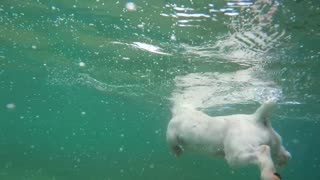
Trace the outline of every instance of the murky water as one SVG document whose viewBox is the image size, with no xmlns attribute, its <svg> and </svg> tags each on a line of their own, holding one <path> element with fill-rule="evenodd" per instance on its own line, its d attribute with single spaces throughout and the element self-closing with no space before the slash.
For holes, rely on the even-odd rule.
<svg viewBox="0 0 320 180">
<path fill-rule="evenodd" d="M 11 180 L 79 180 L 174 179 L 178 180 L 229 179 L 258 179 L 259 175 L 256 167 L 232 169 L 222 160 L 215 160 L 194 154 L 186 154 L 179 159 L 172 156 L 166 144 L 166 126 L 171 117 L 172 104 L 188 103 L 211 115 L 226 115 L 236 113 L 251 113 L 265 100 L 274 98 L 279 104 L 272 118 L 273 127 L 282 135 L 285 145 L 294 158 L 280 171 L 284 179 L 296 180 L 307 179 L 319 180 L 320 176 L 319 130 L 320 122 L 320 70 L 320 3 L 316 0 L 257 0 L 253 1 L 201 0 L 149 0 L 118 1 L 104 0 L 0 0 L 0 179 Z"/>
</svg>

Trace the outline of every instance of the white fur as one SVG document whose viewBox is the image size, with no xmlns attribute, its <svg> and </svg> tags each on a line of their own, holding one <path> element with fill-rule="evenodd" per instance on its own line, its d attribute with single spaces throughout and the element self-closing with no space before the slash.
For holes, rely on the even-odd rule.
<svg viewBox="0 0 320 180">
<path fill-rule="evenodd" d="M 231 166 L 254 164 L 260 168 L 261 176 L 262 180 L 269 180 L 276 179 L 273 174 L 275 167 L 273 161 L 277 165 L 281 166 L 286 164 L 291 157 L 290 153 L 283 148 L 281 138 L 271 126 L 269 119 L 273 108 L 276 104 L 273 102 L 266 102 L 253 114 L 250 115 L 240 114 L 225 116 L 212 117 L 188 105 L 182 105 L 178 107 L 174 107 L 173 116 L 168 125 L 167 134 L 167 141 L 174 154 L 177 156 L 181 155 L 184 150 L 188 151 L 201 153 L 213 157 L 224 157 Z"/>
</svg>

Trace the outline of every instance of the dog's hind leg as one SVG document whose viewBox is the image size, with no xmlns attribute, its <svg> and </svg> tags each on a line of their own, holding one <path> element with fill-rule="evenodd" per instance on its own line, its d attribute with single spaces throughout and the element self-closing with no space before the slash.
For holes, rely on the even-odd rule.
<svg viewBox="0 0 320 180">
<path fill-rule="evenodd" d="M 229 165 L 234 166 L 238 166 L 252 164 L 256 165 L 259 167 L 261 176 L 261 180 L 278 180 L 280 179 L 277 173 L 276 173 L 274 164 L 271 157 L 270 147 L 266 145 L 260 145 L 262 146 L 249 148 L 239 151 L 233 151 L 237 149 L 235 147 L 231 148 L 229 146 L 225 146 L 226 158 L 227 161 Z"/>
<path fill-rule="evenodd" d="M 256 153 L 254 151 L 250 152 L 246 152 L 244 151 L 240 152 L 236 152 L 232 151 L 233 152 L 226 151 L 225 157 L 229 165 L 233 167 L 245 166 L 249 164 L 257 164 L 257 162 L 258 162 Z"/>
<path fill-rule="evenodd" d="M 287 164 L 287 163 L 291 158 L 291 154 L 282 146 L 281 146 L 277 155 L 276 156 L 275 161 L 278 166 L 283 166 Z"/>
</svg>

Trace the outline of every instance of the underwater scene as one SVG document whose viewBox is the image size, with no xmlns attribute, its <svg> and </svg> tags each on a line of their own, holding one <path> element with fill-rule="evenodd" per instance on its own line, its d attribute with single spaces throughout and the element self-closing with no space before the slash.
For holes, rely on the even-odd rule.
<svg viewBox="0 0 320 180">
<path fill-rule="evenodd" d="M 259 168 L 254 165 L 234 168 L 228 165 L 226 160 L 189 152 L 177 157 L 171 151 L 166 138 L 167 127 L 175 105 L 187 104 L 210 116 L 223 116 L 235 114 L 252 114 L 262 103 L 272 100 L 277 104 L 270 118 L 271 125 L 282 138 L 283 145 L 292 155 L 286 166 L 277 169 L 284 180 L 320 180 L 320 0 L 314 0 L 38 0 L 0 0 L 0 180 L 227 180 L 260 180 Z"/>
</svg>

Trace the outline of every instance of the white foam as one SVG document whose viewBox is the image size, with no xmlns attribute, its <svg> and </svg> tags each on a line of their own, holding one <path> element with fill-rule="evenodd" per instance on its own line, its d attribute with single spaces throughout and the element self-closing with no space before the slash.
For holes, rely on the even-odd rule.
<svg viewBox="0 0 320 180">
<path fill-rule="evenodd" d="M 254 101 L 261 103 L 269 99 L 278 100 L 281 96 L 282 92 L 280 88 L 271 81 L 260 79 L 256 77 L 252 68 L 229 73 L 192 73 L 185 76 L 180 76 L 175 78 L 176 89 L 173 94 L 172 98 L 175 108 L 182 104 L 189 104 L 197 108 L 208 108 L 214 106 L 220 106 L 226 104 L 239 104 L 248 103 Z"/>
</svg>

